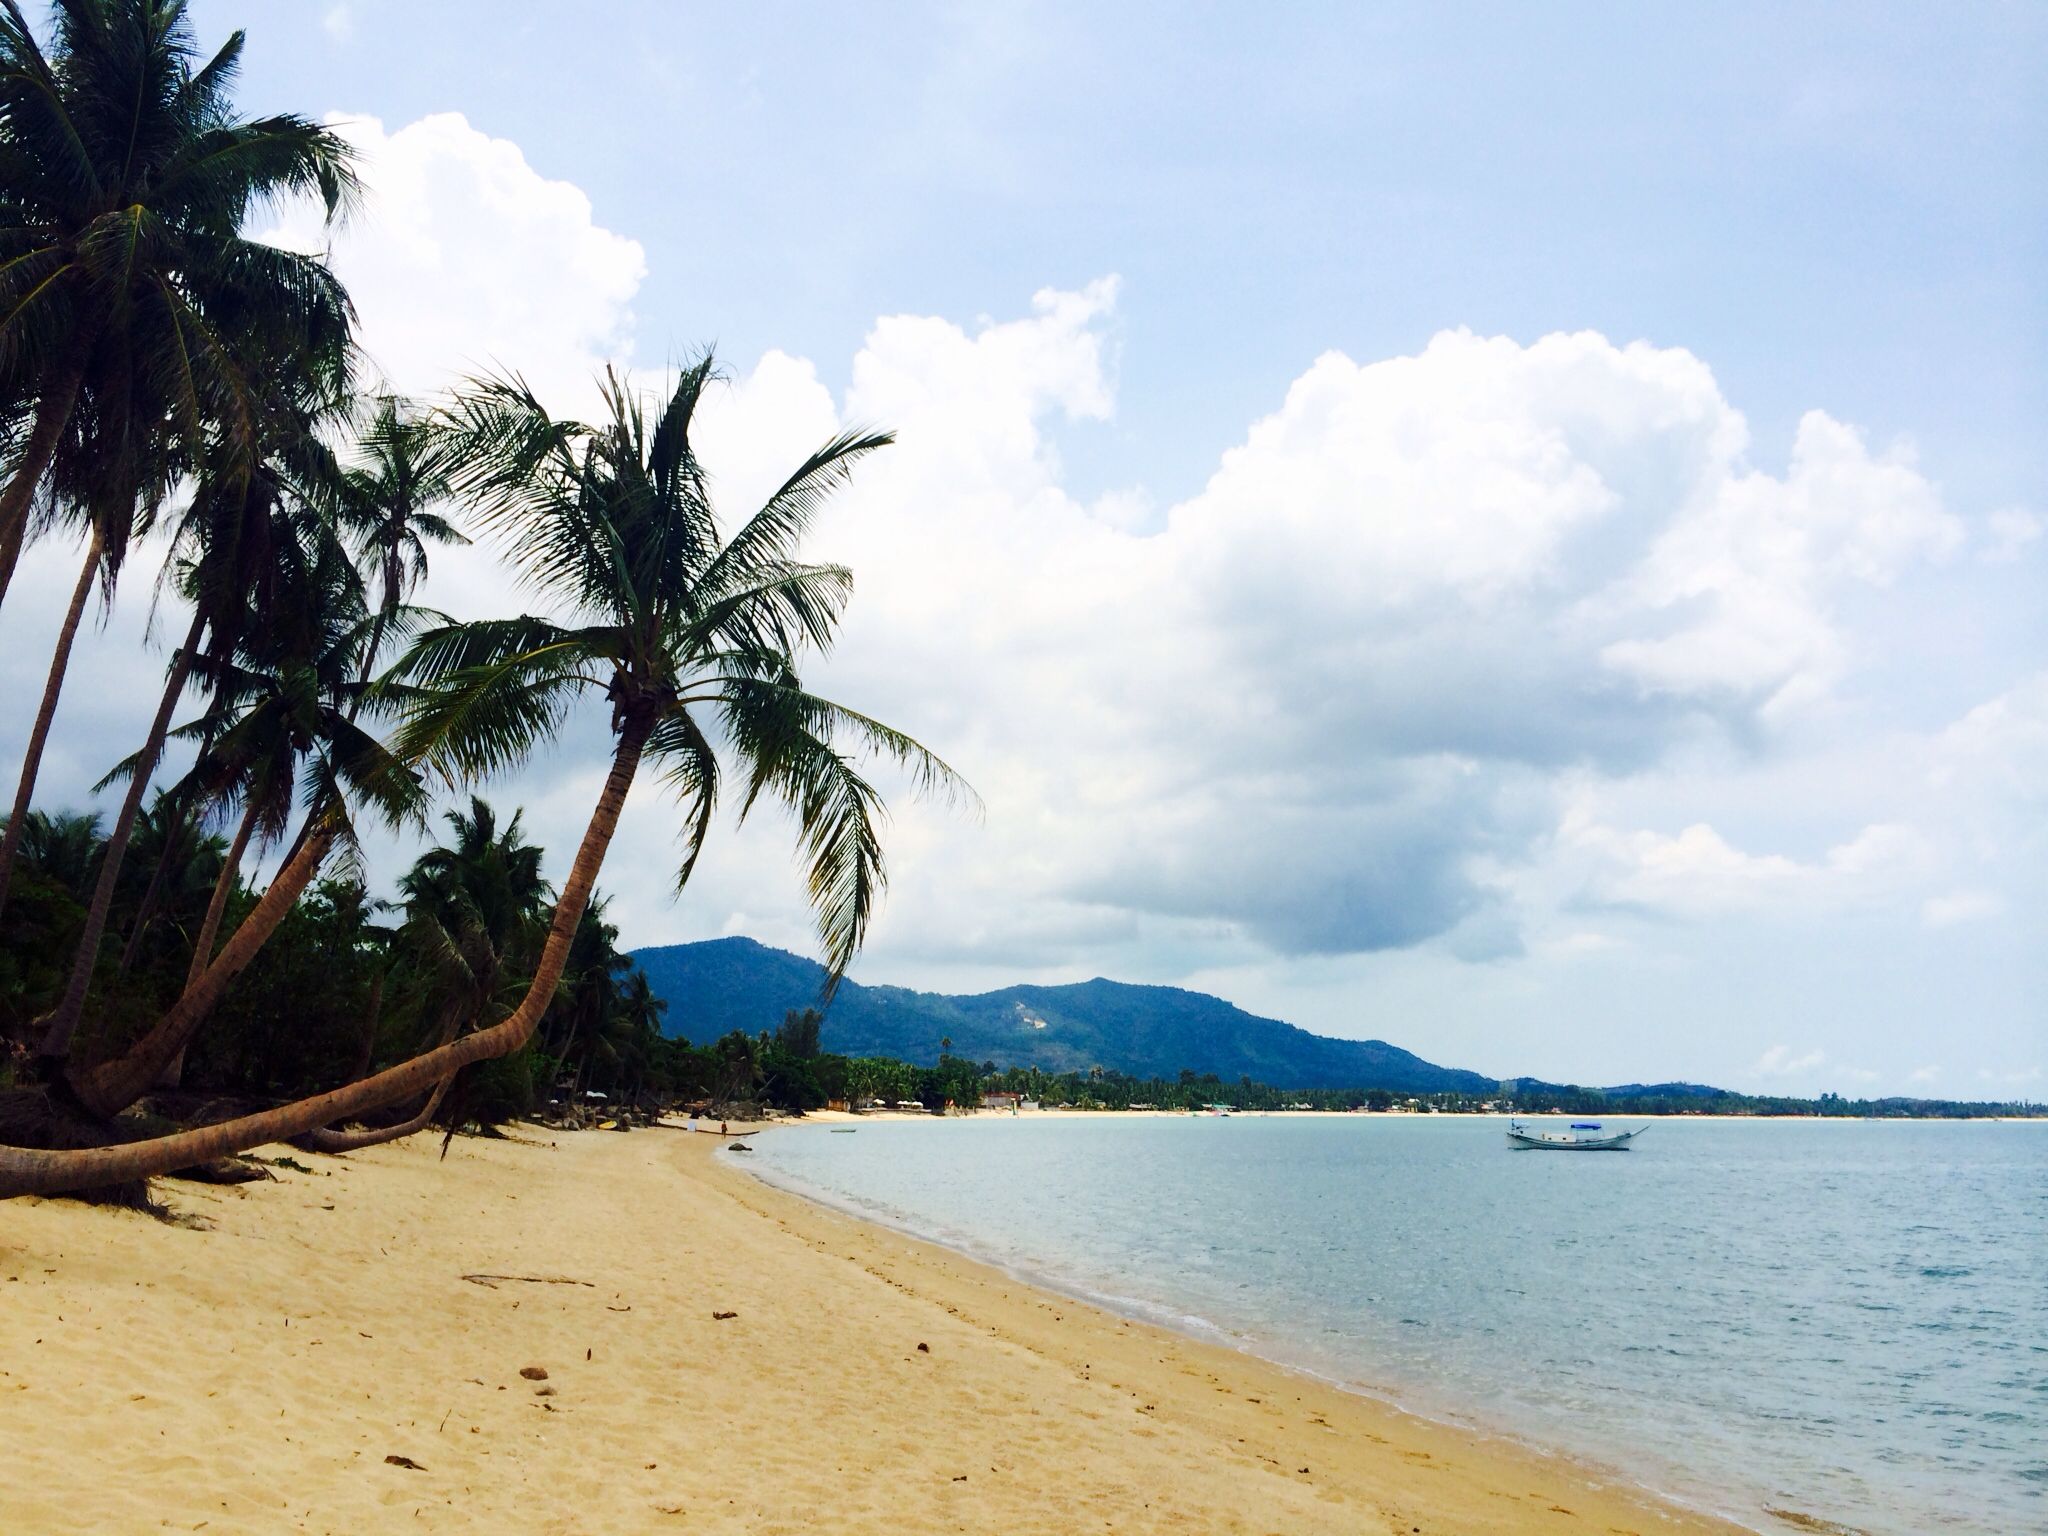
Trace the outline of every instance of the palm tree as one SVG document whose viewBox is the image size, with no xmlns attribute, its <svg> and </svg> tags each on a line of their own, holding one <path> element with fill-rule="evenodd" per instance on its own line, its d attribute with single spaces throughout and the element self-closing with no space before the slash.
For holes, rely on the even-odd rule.
<svg viewBox="0 0 2048 1536">
<path fill-rule="evenodd" d="M 468 815 L 456 809 L 445 814 L 454 841 L 424 853 L 400 883 L 407 919 L 399 935 L 400 945 L 428 980 L 422 990 L 434 1000 L 439 1045 L 465 1027 L 479 1027 L 504 1010 L 500 995 L 507 975 L 522 971 L 538 949 L 553 892 L 541 873 L 542 849 L 526 841 L 519 812 L 500 829 L 494 809 L 480 797 L 472 796 Z"/>
<path fill-rule="evenodd" d="M 63 995 L 50 1016 L 39 1052 L 41 1071 L 49 1077 L 64 1069 L 87 1001 L 129 837 L 168 734 L 171 716 L 195 671 L 216 677 L 232 670 L 232 658 L 247 637 L 256 636 L 275 653 L 303 659 L 322 649 L 310 633 L 361 614 L 360 578 L 338 543 L 333 523 L 333 501 L 340 470 L 317 433 L 339 408 L 330 380 L 284 370 L 272 378 L 256 401 L 262 412 L 254 459 L 226 439 L 210 442 L 197 487 L 180 520 L 171 570 L 193 608 L 184 640 L 171 657 L 165 684 L 142 749 L 127 763 L 129 786 L 109 836 L 106 859 Z M 303 642 L 295 652 L 279 637 L 295 636 Z"/>
<path fill-rule="evenodd" d="M 541 876 L 541 848 L 526 841 L 518 812 L 500 831 L 495 811 L 482 798 L 472 795 L 469 815 L 455 809 L 446 815 L 454 841 L 426 852 L 399 883 L 408 916 L 398 936 L 400 949 L 409 959 L 433 1010 L 434 1026 L 426 1043 L 430 1049 L 448 1044 L 463 1027 L 479 1027 L 499 1004 L 501 984 L 507 972 L 529 960 L 545 927 L 546 907 L 553 892 Z M 355 1150 L 412 1134 L 430 1123 L 449 1087 L 453 1074 L 437 1083 L 420 1109 L 389 1126 L 355 1131 L 314 1130 L 300 1140 L 314 1150 L 333 1153 Z"/>
<path fill-rule="evenodd" d="M 191 954 L 185 991 L 196 989 L 213 960 L 215 942 L 249 846 L 281 840 L 298 797 L 320 808 L 344 785 L 355 797 L 378 799 L 402 815 L 408 796 L 389 752 L 355 722 L 367 687 L 355 673 L 369 623 L 362 615 L 355 569 L 343 550 L 315 524 L 301 539 L 282 540 L 276 624 L 247 634 L 236 659 L 207 658 L 201 666 L 215 699 L 213 710 L 181 731 L 207 743 L 190 777 L 202 797 L 224 809 L 239 803 L 240 813 Z M 150 1086 L 124 1058 L 73 1082 L 80 1100 L 104 1115 L 123 1109 Z M 203 1021 L 203 1013 L 182 1025 L 183 1038 L 155 1081 L 175 1087 L 184 1044 Z M 131 796 L 142 759 L 139 753 L 108 776 L 129 775 Z M 409 626 L 413 611 L 401 608 L 396 618 Z"/>
<path fill-rule="evenodd" d="M 424 419 L 402 397 L 377 395 L 355 438 L 356 462 L 345 467 L 331 457 L 317 429 L 345 403 L 315 400 L 304 429 L 287 435 L 299 490 L 329 513 L 339 532 L 353 540 L 381 593 L 361 650 L 359 682 L 367 684 L 407 592 L 427 574 L 427 543 L 460 544 L 468 541 L 432 507 L 447 497 L 449 488 Z M 231 648 L 240 629 L 265 622 L 281 606 L 266 586 L 274 540 L 290 531 L 273 516 L 274 503 L 259 496 L 197 496 L 181 518 L 177 539 L 185 558 L 195 605 L 195 624 L 209 620 L 212 649 Z M 120 965 L 125 970 L 153 913 L 157 887 L 167 870 L 159 863 L 141 904 Z M 351 720 L 359 713 L 369 692 L 362 687 L 349 707 Z M 0 873 L 0 906 L 4 906 L 5 877 Z M 183 805 L 192 779 L 178 792 Z"/>
<path fill-rule="evenodd" d="M 109 601 L 132 534 L 147 527 L 178 477 L 212 459 L 215 480 L 246 476 L 268 413 L 263 397 L 312 378 L 327 392 L 345 380 L 353 359 L 349 299 L 322 261 L 243 238 L 243 219 L 265 199 L 317 193 L 332 219 L 356 194 L 348 147 L 334 134 L 294 116 L 239 119 L 229 99 L 243 42 L 240 33 L 200 68 L 183 0 L 56 0 L 53 51 L 46 57 L 14 0 L 0 0 L 0 370 L 9 409 L 31 421 L 0 494 L 0 599 L 11 579 L 40 487 L 53 507 L 84 516 L 91 529 L 85 569 L 58 640 L 16 798 L 28 805 L 92 571 L 98 570 Z M 63 1059 L 84 1001 L 76 974 L 47 1033 L 46 1063 Z M 151 733 L 160 741 L 206 618 L 195 612 Z M 109 836 L 108 879 L 117 877 L 148 769 Z M 73 968 L 88 975 L 106 913 L 88 914 L 93 955 Z M 0 846 L 0 899 L 4 899 L 11 850 Z"/>
<path fill-rule="evenodd" d="M 29 868 L 82 899 L 97 870 L 103 842 L 98 813 L 61 813 L 54 815 L 31 810 L 23 815 L 20 859 Z"/>
<path fill-rule="evenodd" d="M 606 374 L 607 419 L 595 425 L 555 420 L 517 379 L 481 380 L 457 405 L 447 426 L 461 489 L 508 547 L 523 578 L 557 613 L 430 630 L 416 641 L 398 668 L 413 686 L 400 751 L 462 782 L 517 765 L 556 731 L 582 693 L 598 691 L 609 705 L 612 761 L 558 901 L 527 993 L 505 1020 L 342 1088 L 276 1109 L 145 1142 L 64 1152 L 0 1147 L 0 1197 L 129 1181 L 326 1125 L 426 1090 L 465 1065 L 507 1055 L 526 1044 L 554 996 L 626 798 L 644 758 L 652 758 L 667 789 L 687 800 L 678 880 L 686 880 L 710 828 L 722 775 L 714 728 L 743 777 L 742 814 L 767 793 L 793 810 L 830 974 L 841 975 L 863 940 L 884 880 L 879 797 L 842 746 L 848 740 L 907 770 L 919 792 L 966 789 L 945 764 L 905 734 L 803 689 L 796 658 L 829 646 L 851 585 L 846 569 L 800 563 L 796 549 L 815 512 L 859 459 L 890 441 L 885 434 L 844 433 L 813 453 L 730 539 L 721 539 L 705 476 L 689 439 L 694 412 L 715 371 L 709 356 L 684 371 L 666 405 L 654 415 L 622 379 Z M 302 890 L 315 837 L 288 865 L 219 958 L 165 1020 L 224 988 L 284 908 L 266 905 L 295 879 Z"/>
<path fill-rule="evenodd" d="M 432 509 L 452 495 L 445 452 L 433 420 L 399 396 L 376 396 L 367 422 L 356 442 L 361 461 L 344 471 L 340 515 L 345 528 L 358 540 L 366 564 L 379 589 L 376 619 L 364 647 L 360 671 L 371 677 L 389 625 L 407 592 L 427 575 L 429 542 L 447 545 L 468 543 L 450 520 Z"/>
<path fill-rule="evenodd" d="M 160 792 L 138 821 L 129 852 L 147 863 L 152 873 L 136 900 L 128 939 L 119 961 L 124 974 L 135 964 L 160 923 L 168 925 L 179 948 L 189 944 L 201 913 L 205 912 L 226 852 L 227 841 L 195 824 L 181 796 L 170 790 Z"/>
<path fill-rule="evenodd" d="M 76 582 L 57 641 L 48 678 L 24 751 L 15 797 L 5 833 L 0 835 L 0 913 L 4 913 L 14 866 L 58 700 L 61 684 L 95 576 L 102 573 L 103 530 L 95 520 L 89 532 L 87 557 Z"/>
<path fill-rule="evenodd" d="M 351 310 L 324 260 L 245 239 L 241 226 L 252 208 L 271 199 L 315 194 L 334 219 L 357 195 L 349 148 L 337 135 L 297 115 L 241 118 L 230 99 L 244 42 L 240 31 L 202 64 L 183 0 L 55 0 L 50 51 L 39 45 L 16 0 L 0 0 L 0 381 L 23 430 L 0 499 L 0 598 L 4 598 L 44 478 L 90 497 L 109 522 L 107 556 L 117 569 L 129 530 L 112 511 L 170 484 L 165 465 L 215 427 L 246 441 L 252 436 L 251 370 L 243 342 L 261 335 L 274 355 L 300 355 L 307 366 L 336 366 L 348 353 Z"/>
</svg>

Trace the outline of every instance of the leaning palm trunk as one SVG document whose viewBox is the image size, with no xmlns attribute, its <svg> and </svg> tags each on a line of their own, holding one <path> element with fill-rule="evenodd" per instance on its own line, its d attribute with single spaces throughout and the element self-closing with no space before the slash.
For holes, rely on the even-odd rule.
<svg viewBox="0 0 2048 1536">
<path fill-rule="evenodd" d="M 105 543 L 100 525 L 95 521 L 88 544 L 87 554 L 60 632 L 40 705 L 25 751 L 15 800 L 0 847 L 0 912 L 4 912 L 12 873 L 46 743 L 76 635 Z"/>
<path fill-rule="evenodd" d="M 261 809 L 259 797 L 252 792 L 216 880 L 202 924 L 196 939 L 184 989 L 188 992 L 197 986 L 212 962 L 214 948 L 229 898 L 238 880 L 240 867 Z M 172 1089 L 180 1087 L 186 1049 L 182 1045 L 159 1077 L 157 1086 Z"/>
<path fill-rule="evenodd" d="M 190 985 L 144 1036 L 118 1057 L 69 1081 L 74 1095 L 89 1111 L 107 1117 L 128 1107 L 144 1095 L 174 1057 L 185 1048 L 231 984 L 284 919 L 320 867 L 337 834 L 325 826 L 303 845 L 298 855 L 281 869 L 256 905 L 194 987 Z"/>
<path fill-rule="evenodd" d="M 162 751 L 176 703 L 182 695 L 204 624 L 204 615 L 196 612 L 184 641 L 176 655 L 145 745 L 138 757 L 120 811 L 105 848 L 94 892 L 64 995 L 49 1021 L 40 1052 L 46 1066 L 67 1061 L 96 966 L 123 858 L 149 782 Z"/>
<path fill-rule="evenodd" d="M 22 457 L 0 498 L 0 602 L 4 599 L 25 541 L 36 489 L 53 458 L 59 442 L 71 418 L 83 380 L 83 362 L 85 338 L 81 336 L 78 365 L 68 368 L 38 405 L 33 428 Z"/>
<path fill-rule="evenodd" d="M 534 977 L 521 1003 L 505 1021 L 342 1088 L 260 1113 L 147 1141 L 65 1152 L 0 1146 L 0 1198 L 29 1194 L 48 1194 L 144 1179 L 266 1143 L 295 1137 L 427 1090 L 467 1065 L 508 1055 L 526 1045 L 553 996 L 654 721 L 630 716 L 623 724 L 613 763 L 557 906 Z M 199 991 L 219 994 L 240 964 L 229 966 L 257 923 L 253 913 L 205 977 Z M 301 860 L 330 834 L 323 832 L 306 844 Z M 172 1052 L 166 1051 L 143 1078 L 145 1085 Z M 264 898 L 267 904 L 284 881 L 282 874 Z M 258 940 L 250 944 L 240 963 L 253 953 Z M 172 1011 L 186 1007 L 189 992 Z"/>
<path fill-rule="evenodd" d="M 119 959 L 117 973 L 124 976 L 135 962 L 155 916 L 173 866 L 180 855 L 182 838 L 189 832 L 193 839 L 193 850 L 197 852 L 201 828 L 197 816 L 188 819 L 195 791 L 188 782 L 167 791 L 170 803 L 168 827 L 160 853 L 131 923 L 130 932 Z M 204 761 L 214 744 L 215 731 L 210 723 L 197 743 L 196 760 Z"/>
</svg>

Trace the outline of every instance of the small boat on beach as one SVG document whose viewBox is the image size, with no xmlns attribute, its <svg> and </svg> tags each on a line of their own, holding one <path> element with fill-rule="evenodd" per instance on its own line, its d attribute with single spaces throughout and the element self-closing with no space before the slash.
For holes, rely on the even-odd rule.
<svg viewBox="0 0 2048 1536">
<path fill-rule="evenodd" d="M 1506 1135 L 1515 1149 L 1562 1150 L 1628 1150 L 1631 1143 L 1647 1126 L 1628 1132 L 1606 1133 L 1598 1122 L 1574 1122 L 1565 1130 L 1557 1131 L 1528 1129 L 1511 1119 Z"/>
</svg>

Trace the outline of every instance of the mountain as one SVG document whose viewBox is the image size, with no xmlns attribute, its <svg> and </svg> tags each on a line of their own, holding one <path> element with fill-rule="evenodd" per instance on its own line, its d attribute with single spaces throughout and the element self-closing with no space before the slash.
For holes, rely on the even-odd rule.
<svg viewBox="0 0 2048 1536">
<path fill-rule="evenodd" d="M 1242 1076 L 1285 1088 L 1381 1088 L 1404 1092 L 1492 1093 L 1499 1080 L 1474 1072 L 1437 1066 L 1386 1042 L 1333 1039 L 1253 1015 L 1211 995 L 1171 987 L 1135 985 L 1100 979 L 1060 986 L 1019 985 L 984 994 L 959 996 L 842 982 L 820 1034 L 825 1050 L 848 1055 L 884 1055 L 922 1063 L 934 1062 L 946 1037 L 955 1055 L 1005 1066 L 1030 1065 L 1057 1072 L 1101 1067 L 1140 1077 L 1172 1077 L 1185 1068 L 1233 1081 Z M 787 1010 L 816 1006 L 825 968 L 802 957 L 737 937 L 633 951 L 654 990 L 668 1001 L 667 1031 L 699 1045 L 736 1029 L 755 1034 L 779 1022 Z"/>
</svg>

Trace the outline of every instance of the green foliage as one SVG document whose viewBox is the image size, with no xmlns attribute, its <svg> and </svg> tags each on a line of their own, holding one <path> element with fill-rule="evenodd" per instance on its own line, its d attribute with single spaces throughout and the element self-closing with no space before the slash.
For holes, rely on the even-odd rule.
<svg viewBox="0 0 2048 1536">
<path fill-rule="evenodd" d="M 24 408 L 63 424 L 50 474 L 64 502 L 94 516 L 107 535 L 107 570 L 117 570 L 130 532 L 152 514 L 209 441 L 246 448 L 260 395 L 284 371 L 344 379 L 352 360 L 350 301 L 322 259 L 248 239 L 243 222 L 271 199 L 311 194 L 334 216 L 355 201 L 351 150 L 334 132 L 298 116 L 243 117 L 232 99 L 244 41 L 238 32 L 209 60 L 199 54 L 183 0 L 66 0 L 55 8 L 46 46 L 12 3 L 0 17 L 0 124 L 4 124 L 4 177 L 0 175 L 0 374 L 10 411 Z"/>
<path fill-rule="evenodd" d="M 501 538 L 522 581 L 547 604 L 549 615 L 438 626 L 420 635 L 396 668 L 407 712 L 400 750 L 458 784 L 514 767 L 559 730 L 579 695 L 598 690 L 610 703 L 613 727 L 686 807 L 678 883 L 686 882 L 701 851 L 726 774 L 737 776 L 743 817 L 764 793 L 793 811 L 821 939 L 835 977 L 860 945 L 885 878 L 877 825 L 881 802 L 846 750 L 854 746 L 909 771 L 920 788 L 965 789 L 947 766 L 905 734 L 803 689 L 797 657 L 830 644 L 852 584 L 844 567 L 801 562 L 798 547 L 816 510 L 862 457 L 888 443 L 887 434 L 842 434 L 811 455 L 730 538 L 723 537 L 690 435 L 697 406 L 718 375 L 708 354 L 686 368 L 658 410 L 612 371 L 604 375 L 605 417 L 594 424 L 554 419 L 518 377 L 476 379 L 445 415 L 439 434 L 451 485 L 486 531 Z"/>
</svg>

